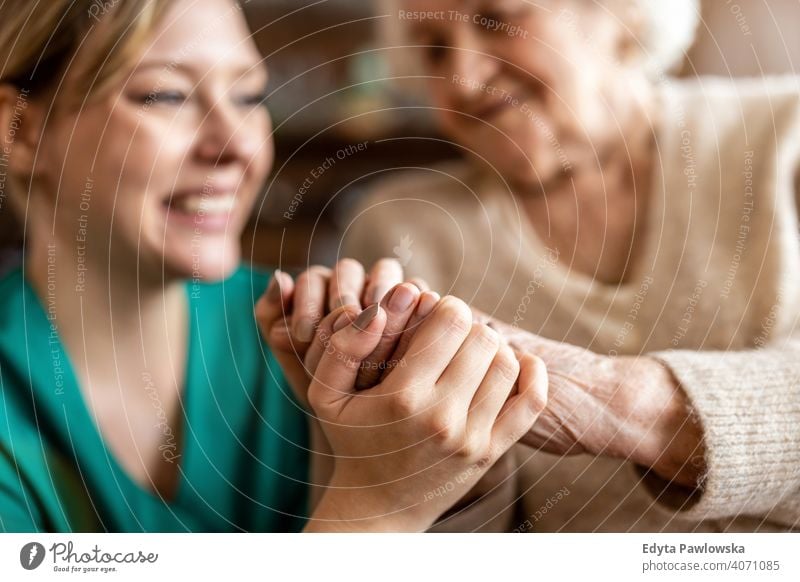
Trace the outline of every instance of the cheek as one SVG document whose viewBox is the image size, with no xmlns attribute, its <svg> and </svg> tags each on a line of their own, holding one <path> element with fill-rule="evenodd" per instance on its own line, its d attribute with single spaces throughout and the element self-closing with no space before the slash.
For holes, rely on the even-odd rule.
<svg viewBox="0 0 800 582">
<path fill-rule="evenodd" d="M 108 117 L 88 112 L 77 117 L 59 121 L 48 129 L 45 142 L 47 146 L 42 151 L 39 170 L 46 193 L 58 193 L 57 223 L 71 225 L 79 218 L 86 217 L 94 223 L 110 224 L 115 200 L 115 193 L 120 185 L 120 177 L 124 163 L 126 145 L 123 140 L 103 140 Z"/>
<path fill-rule="evenodd" d="M 447 136 L 460 141 L 467 141 L 475 133 L 468 130 L 469 118 L 460 112 L 462 108 L 458 105 L 456 97 L 447 83 L 438 83 L 434 86 L 431 86 L 428 92 L 428 100 L 432 109 L 431 113 L 442 132 Z"/>
<path fill-rule="evenodd" d="M 251 175 L 256 186 L 260 187 L 266 179 L 273 167 L 275 156 L 275 148 L 271 125 L 267 123 L 263 125 L 264 130 L 255 132 L 250 138 L 257 146 L 248 165 L 248 171 Z"/>
</svg>

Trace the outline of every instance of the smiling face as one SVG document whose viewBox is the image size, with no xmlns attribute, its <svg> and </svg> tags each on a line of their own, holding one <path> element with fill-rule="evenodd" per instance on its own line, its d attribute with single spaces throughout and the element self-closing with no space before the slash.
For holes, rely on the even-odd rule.
<svg viewBox="0 0 800 582">
<path fill-rule="evenodd" d="M 395 5 L 406 12 L 395 14 L 406 28 L 412 44 L 430 46 L 419 50 L 424 56 L 425 74 L 435 78 L 429 81 L 430 95 L 443 131 L 455 141 L 487 159 L 505 178 L 527 185 L 543 184 L 596 156 L 597 150 L 612 140 L 618 123 L 623 124 L 630 91 L 628 74 L 639 73 L 631 55 L 632 37 L 614 16 L 597 3 L 580 0 L 399 0 Z"/>
<path fill-rule="evenodd" d="M 155 277 L 221 279 L 231 273 L 241 260 L 239 239 L 272 162 L 271 122 L 263 102 L 268 77 L 239 7 L 229 0 L 177 0 L 144 45 L 144 50 L 130 74 L 104 95 L 55 117 L 45 128 L 37 158 L 34 178 L 45 204 L 57 205 L 52 214 L 58 240 L 75 241 L 77 232 L 83 234 L 89 262 L 131 270 Z M 88 45 L 77 56 L 74 74 L 78 72 L 92 45 Z M 63 93 L 70 92 L 71 71 Z"/>
</svg>

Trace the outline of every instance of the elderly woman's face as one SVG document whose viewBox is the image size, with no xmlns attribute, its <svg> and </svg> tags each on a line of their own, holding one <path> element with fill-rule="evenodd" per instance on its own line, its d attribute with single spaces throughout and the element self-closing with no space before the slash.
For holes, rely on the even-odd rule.
<svg viewBox="0 0 800 582">
<path fill-rule="evenodd" d="M 136 67 L 107 97 L 93 101 L 49 124 L 42 142 L 40 166 L 48 196 L 58 194 L 55 228 L 71 241 L 79 232 L 93 261 L 112 261 L 112 265 L 180 278 L 221 279 L 240 263 L 239 239 L 270 166 L 273 153 L 269 115 L 263 104 L 267 75 L 239 7 L 229 0 L 178 0 L 146 44 Z"/>
<path fill-rule="evenodd" d="M 596 2 L 584 0 L 400 0 L 398 17 L 408 28 L 412 44 L 431 45 L 423 50 L 427 74 L 434 78 L 429 82 L 431 97 L 443 130 L 454 140 L 488 160 L 505 178 L 531 185 L 540 184 L 594 155 L 593 151 L 616 127 L 614 108 L 609 102 L 625 83 L 620 60 L 628 49 L 626 29 Z"/>
</svg>

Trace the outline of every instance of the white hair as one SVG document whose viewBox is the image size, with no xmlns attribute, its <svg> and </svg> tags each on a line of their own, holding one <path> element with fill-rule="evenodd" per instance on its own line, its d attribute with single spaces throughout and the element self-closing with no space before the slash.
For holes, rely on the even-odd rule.
<svg viewBox="0 0 800 582">
<path fill-rule="evenodd" d="M 635 11 L 641 23 L 636 35 L 644 53 L 644 65 L 649 76 L 660 77 L 677 68 L 684 62 L 686 53 L 693 43 L 701 19 L 700 0 L 581 0 L 588 2 L 615 4 L 615 8 L 620 9 L 626 5 Z M 402 33 L 395 18 L 388 17 L 382 21 L 382 34 L 385 42 L 394 46 L 401 46 L 405 44 Z M 391 51 L 389 58 L 397 74 L 410 74 L 413 65 L 396 51 Z M 398 11 L 398 0 L 380 0 L 379 4 L 382 14 L 396 15 Z M 534 3 L 536 0 L 525 0 Z M 611 8 L 612 14 L 616 10 Z"/>
<path fill-rule="evenodd" d="M 643 29 L 638 38 L 645 51 L 647 69 L 650 74 L 660 75 L 674 69 L 684 61 L 686 53 L 693 43 L 701 19 L 700 10 L 700 0 L 634 0 L 639 4 L 644 18 Z"/>
</svg>

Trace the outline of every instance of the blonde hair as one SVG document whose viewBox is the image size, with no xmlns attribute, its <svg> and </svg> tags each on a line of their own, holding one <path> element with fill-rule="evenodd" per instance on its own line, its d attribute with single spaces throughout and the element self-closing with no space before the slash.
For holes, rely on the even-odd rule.
<svg viewBox="0 0 800 582">
<path fill-rule="evenodd" d="M 32 100 L 49 93 L 68 71 L 72 60 L 91 34 L 93 48 L 76 87 L 87 94 L 101 92 L 122 74 L 140 49 L 141 44 L 159 22 L 169 5 L 169 0 L 5 0 L 0 6 L 0 82 L 30 91 Z"/>
<path fill-rule="evenodd" d="M 69 93 L 81 97 L 99 95 L 127 72 L 141 50 L 143 42 L 160 22 L 170 5 L 170 0 L 0 0 L 0 85 L 13 85 L 27 100 L 64 101 L 64 96 L 56 95 L 56 89 L 72 65 L 74 57 L 91 36 L 91 50 L 81 60 L 81 70 L 76 79 L 75 90 Z M 4 232 L 0 245 L 19 244 L 21 237 L 10 205 L 3 203 L 0 207 L 0 231 Z M 15 190 L 13 181 L 9 179 L 10 187 Z"/>
</svg>

